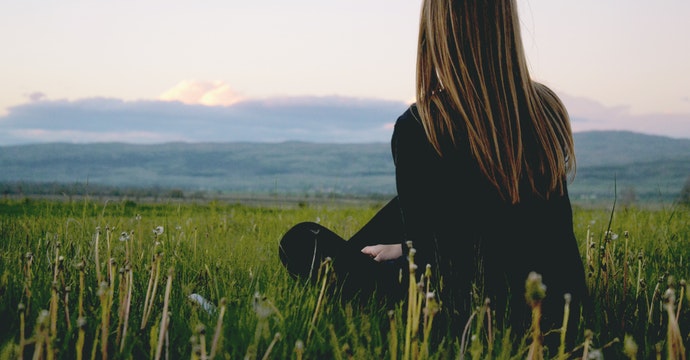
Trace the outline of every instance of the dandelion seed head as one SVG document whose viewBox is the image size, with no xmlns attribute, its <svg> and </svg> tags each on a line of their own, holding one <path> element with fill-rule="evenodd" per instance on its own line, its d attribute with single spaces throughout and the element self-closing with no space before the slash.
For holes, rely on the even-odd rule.
<svg viewBox="0 0 690 360">
<path fill-rule="evenodd" d="M 23 303 L 19 303 L 17 307 L 18 311 L 22 312 L 23 311 L 25 310 L 25 305 Z"/>
<path fill-rule="evenodd" d="M 268 303 L 266 297 L 262 295 L 258 292 L 255 292 L 253 299 L 253 304 L 254 310 L 257 315 L 258 319 L 264 319 L 271 315 L 273 311 L 272 307 Z"/>
<path fill-rule="evenodd" d="M 570 304 L 570 303 L 572 299 L 572 297 L 570 293 L 565 293 L 564 295 L 564 299 L 566 304 Z"/>
<path fill-rule="evenodd" d="M 614 240 L 618 239 L 618 234 L 617 234 L 610 230 L 608 230 L 605 235 L 606 235 L 606 238 L 610 240 Z"/>
<path fill-rule="evenodd" d="M 140 214 L 136 214 L 135 219 L 136 221 L 140 221 L 142 218 Z"/>
<path fill-rule="evenodd" d="M 159 225 L 160 226 L 155 227 L 153 230 L 154 235 L 159 236 L 163 234 L 164 232 L 164 227 Z"/>
<path fill-rule="evenodd" d="M 591 349 L 589 353 L 587 358 L 590 360 L 602 360 L 604 359 L 602 351 L 599 349 Z"/>
<path fill-rule="evenodd" d="M 298 339 L 295 343 L 295 350 L 300 352 L 304 351 L 304 342 L 302 340 Z"/>
<path fill-rule="evenodd" d="M 525 283 L 525 294 L 526 300 L 530 306 L 534 306 L 546 297 L 546 286 L 543 284 L 541 275 L 535 272 L 530 272 Z"/>
<path fill-rule="evenodd" d="M 42 325 L 46 323 L 49 317 L 49 311 L 45 309 L 41 309 L 37 318 L 37 324 L 41 324 Z"/>
<path fill-rule="evenodd" d="M 119 241 L 124 242 L 129 240 L 130 238 L 130 234 L 124 231 L 120 234 Z"/>
<path fill-rule="evenodd" d="M 672 308 L 673 310 L 676 299 L 675 290 L 672 288 L 668 288 L 664 293 L 662 298 L 664 301 L 664 306 Z"/>
</svg>

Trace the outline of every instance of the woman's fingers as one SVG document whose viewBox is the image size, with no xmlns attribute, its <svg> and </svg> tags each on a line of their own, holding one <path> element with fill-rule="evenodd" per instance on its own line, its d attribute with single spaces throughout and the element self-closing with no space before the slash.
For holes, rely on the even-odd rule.
<svg viewBox="0 0 690 360">
<path fill-rule="evenodd" d="M 374 245 L 372 246 L 367 246 L 361 249 L 361 252 L 368 255 L 373 258 L 374 258 L 380 253 L 381 249 L 380 250 L 380 245 Z"/>
<path fill-rule="evenodd" d="M 380 245 L 367 246 L 361 249 L 361 252 L 370 256 L 376 261 L 381 261 L 392 260 L 402 256 L 402 249 L 400 244 L 378 244 Z"/>
</svg>

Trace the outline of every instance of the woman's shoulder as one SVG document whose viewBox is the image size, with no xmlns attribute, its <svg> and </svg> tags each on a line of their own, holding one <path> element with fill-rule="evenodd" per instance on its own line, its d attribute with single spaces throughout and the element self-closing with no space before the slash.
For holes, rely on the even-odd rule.
<svg viewBox="0 0 690 360">
<path fill-rule="evenodd" d="M 410 155 L 416 159 L 436 160 L 438 156 L 428 139 L 418 111 L 416 106 L 413 103 L 405 112 L 398 117 L 395 124 L 391 141 L 391 148 L 393 155 L 394 163 L 398 164 L 399 157 L 402 153 Z"/>
<path fill-rule="evenodd" d="M 398 117 L 395 123 L 394 134 L 405 133 L 403 134 L 415 133 L 419 133 L 424 134 L 424 129 L 422 123 L 421 118 L 417 109 L 416 104 L 412 104 L 407 108 L 405 112 Z"/>
</svg>

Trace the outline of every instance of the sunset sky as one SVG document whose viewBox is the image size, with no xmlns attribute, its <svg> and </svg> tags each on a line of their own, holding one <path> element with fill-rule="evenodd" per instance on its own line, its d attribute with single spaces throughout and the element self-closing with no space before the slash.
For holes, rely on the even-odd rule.
<svg viewBox="0 0 690 360">
<path fill-rule="evenodd" d="M 73 0 L 24 0 L 0 2 L 0 132 L 42 130 L 38 119 L 30 128 L 22 128 L 22 114 L 50 104 L 76 105 L 93 98 L 108 99 L 135 106 L 141 102 L 163 103 L 176 100 L 192 106 L 226 107 L 243 101 L 290 102 L 291 98 L 330 97 L 366 99 L 407 103 L 413 99 L 414 71 L 420 0 L 356 0 L 340 1 L 314 0 L 214 1 L 143 0 L 101 1 Z M 573 130 L 616 129 L 690 138 L 690 14 L 690 0 L 668 0 L 657 2 L 634 0 L 519 0 L 523 37 L 533 77 L 552 87 L 563 99 L 573 117 L 588 121 L 573 121 Z"/>
</svg>

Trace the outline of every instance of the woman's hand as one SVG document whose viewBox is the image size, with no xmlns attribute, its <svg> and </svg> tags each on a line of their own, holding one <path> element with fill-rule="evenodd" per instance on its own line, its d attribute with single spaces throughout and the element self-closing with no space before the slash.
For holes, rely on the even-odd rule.
<svg viewBox="0 0 690 360">
<path fill-rule="evenodd" d="M 378 262 L 397 259 L 402 256 L 402 248 L 401 244 L 377 244 L 379 245 L 368 246 L 364 247 L 361 252 L 368 255 Z"/>
</svg>

